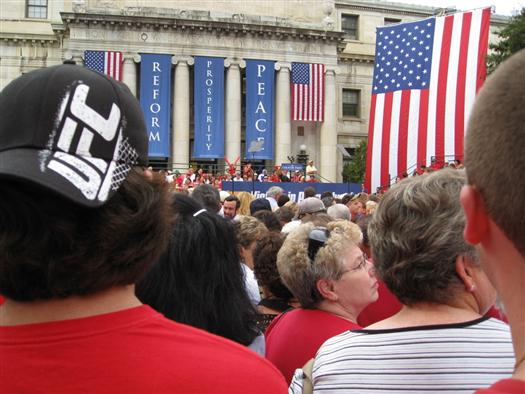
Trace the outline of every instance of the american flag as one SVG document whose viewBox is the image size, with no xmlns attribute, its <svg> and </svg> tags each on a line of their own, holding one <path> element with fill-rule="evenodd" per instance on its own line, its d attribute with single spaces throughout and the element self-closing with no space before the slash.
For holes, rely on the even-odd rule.
<svg viewBox="0 0 525 394">
<path fill-rule="evenodd" d="M 122 52 L 104 51 L 85 51 L 84 56 L 84 63 L 87 68 L 106 74 L 110 76 L 116 80 L 121 81 L 122 79 L 122 69 L 123 57 Z"/>
<path fill-rule="evenodd" d="M 422 165 L 429 165 L 433 156 L 437 161 L 463 159 L 463 142 L 466 123 L 476 94 L 486 77 L 485 58 L 487 52 L 490 17 L 490 8 L 486 8 L 391 26 L 378 27 L 376 34 L 376 50 L 370 113 L 365 188 L 370 192 L 376 192 L 378 187 L 388 187 L 392 179 L 406 171 L 412 171 Z"/>
<path fill-rule="evenodd" d="M 292 120 L 313 121 L 323 122 L 324 118 L 324 78 L 325 66 L 321 64 L 292 63 L 291 89 L 292 115 Z"/>
</svg>

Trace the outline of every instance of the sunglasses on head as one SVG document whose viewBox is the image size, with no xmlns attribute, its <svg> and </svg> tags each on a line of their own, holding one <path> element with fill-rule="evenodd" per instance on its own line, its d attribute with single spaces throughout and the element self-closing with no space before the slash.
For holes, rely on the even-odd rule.
<svg viewBox="0 0 525 394">
<path fill-rule="evenodd" d="M 308 239 L 308 256 L 312 263 L 313 263 L 318 252 L 320 248 L 324 246 L 325 242 L 328 240 L 330 233 L 327 228 L 323 227 L 315 227 L 310 231 Z"/>
</svg>

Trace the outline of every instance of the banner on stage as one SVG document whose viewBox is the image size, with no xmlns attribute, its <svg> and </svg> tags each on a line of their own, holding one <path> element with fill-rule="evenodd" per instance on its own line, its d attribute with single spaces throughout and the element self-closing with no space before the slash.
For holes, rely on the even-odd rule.
<svg viewBox="0 0 525 394">
<path fill-rule="evenodd" d="M 252 60 L 246 60 L 246 159 L 274 159 L 274 123 L 273 119 L 274 113 L 274 80 L 275 78 L 274 61 Z M 262 141 L 261 149 L 257 152 L 249 152 L 250 147 L 254 141 Z"/>
<path fill-rule="evenodd" d="M 194 139 L 193 158 L 218 158 L 222 159 L 224 156 L 224 58 L 214 57 L 203 57 L 195 56 L 194 75 L 194 121 L 195 129 Z"/>
<path fill-rule="evenodd" d="M 257 198 L 264 198 L 268 189 L 273 186 L 278 186 L 284 189 L 285 194 L 287 194 L 291 201 L 298 202 L 304 199 L 304 189 L 307 187 L 313 187 L 316 192 L 316 197 L 320 198 L 321 194 L 326 191 L 330 191 L 333 192 L 335 198 L 342 198 L 345 194 L 350 193 L 356 194 L 362 191 L 360 184 L 354 183 L 304 183 L 282 182 L 277 183 L 269 182 L 245 182 L 223 181 L 221 189 L 230 192 L 237 192 L 246 191 L 251 193 Z"/>
<path fill-rule="evenodd" d="M 148 131 L 149 143 L 148 155 L 151 157 L 170 157 L 170 120 L 171 108 L 170 104 L 171 90 L 171 59 L 172 55 L 164 54 L 141 54 L 140 83 L 140 101 Z"/>
</svg>

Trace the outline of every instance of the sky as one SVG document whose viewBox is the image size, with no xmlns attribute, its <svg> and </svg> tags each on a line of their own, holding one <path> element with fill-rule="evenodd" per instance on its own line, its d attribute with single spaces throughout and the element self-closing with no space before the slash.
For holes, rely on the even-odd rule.
<svg viewBox="0 0 525 394">
<path fill-rule="evenodd" d="M 523 7 L 525 7 L 525 0 L 447 0 L 389 0 L 394 2 L 441 7 L 451 7 L 455 6 L 457 10 L 466 10 L 488 6 L 495 6 L 496 10 L 496 14 L 506 15 L 509 16 L 513 15 L 514 11 L 519 11 Z"/>
</svg>

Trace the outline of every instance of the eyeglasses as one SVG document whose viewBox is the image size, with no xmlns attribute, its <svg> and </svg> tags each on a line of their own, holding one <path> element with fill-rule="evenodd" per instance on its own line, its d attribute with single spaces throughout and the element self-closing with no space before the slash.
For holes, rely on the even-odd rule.
<svg viewBox="0 0 525 394">
<path fill-rule="evenodd" d="M 368 257 L 365 252 L 361 256 L 361 258 L 359 264 L 353 268 L 348 271 L 358 271 L 367 267 L 368 259 Z"/>
<path fill-rule="evenodd" d="M 313 263 L 318 252 L 320 248 L 324 246 L 325 242 L 328 240 L 330 233 L 327 228 L 323 227 L 315 227 L 310 231 L 308 241 L 308 256 Z"/>
</svg>

